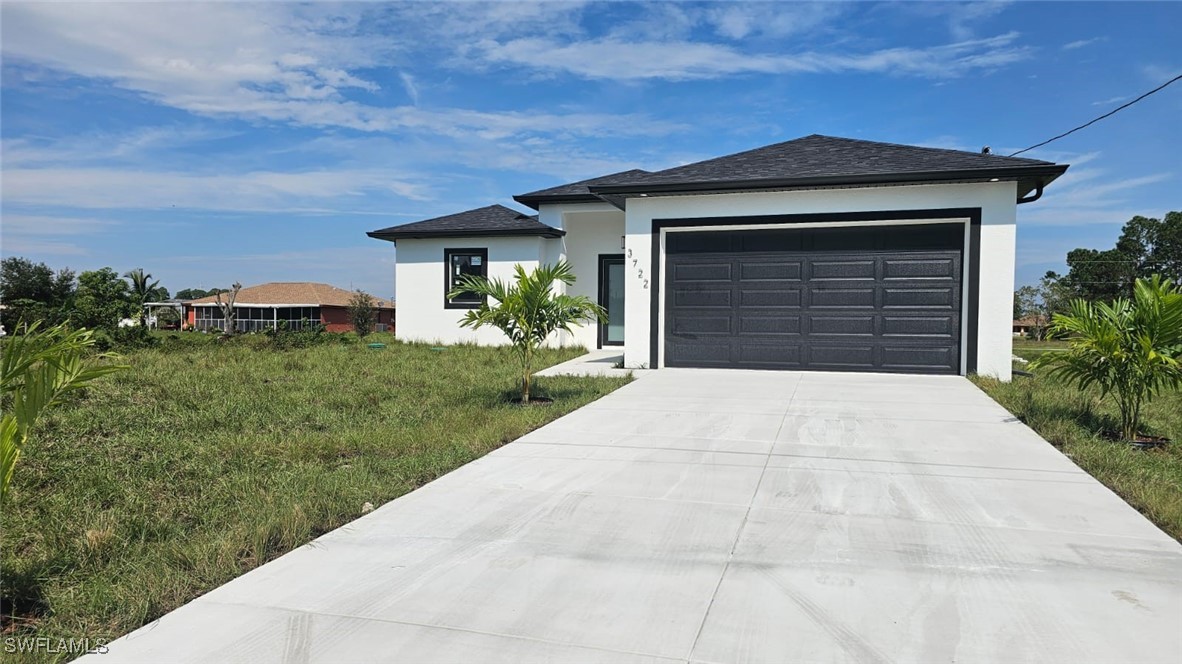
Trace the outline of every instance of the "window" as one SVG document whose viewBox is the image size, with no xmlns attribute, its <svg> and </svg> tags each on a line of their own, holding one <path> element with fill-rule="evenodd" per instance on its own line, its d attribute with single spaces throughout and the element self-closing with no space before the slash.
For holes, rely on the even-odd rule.
<svg viewBox="0 0 1182 664">
<path fill-rule="evenodd" d="M 444 249 L 444 256 L 446 265 L 445 284 L 445 308 L 477 308 L 484 302 L 484 298 L 473 293 L 465 292 L 454 298 L 447 298 L 447 294 L 455 288 L 462 274 L 483 277 L 487 277 L 487 249 Z"/>
</svg>

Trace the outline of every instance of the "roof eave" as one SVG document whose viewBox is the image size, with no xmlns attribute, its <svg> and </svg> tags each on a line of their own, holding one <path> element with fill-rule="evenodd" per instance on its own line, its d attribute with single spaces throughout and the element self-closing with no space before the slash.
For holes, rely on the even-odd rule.
<svg viewBox="0 0 1182 664">
<path fill-rule="evenodd" d="M 600 185 L 588 187 L 591 192 L 602 198 L 646 194 L 716 193 L 770 189 L 855 185 L 896 184 L 912 184 L 972 180 L 1013 180 L 1032 183 L 1040 182 L 1045 186 L 1068 170 L 1068 165 L 1049 164 L 1036 166 L 913 172 L 836 176 L 758 179 L 720 181 Z M 1022 195 L 1035 187 L 1031 185 Z"/>
<path fill-rule="evenodd" d="M 557 238 L 565 235 L 565 230 L 554 228 L 548 229 L 522 229 L 439 231 L 417 231 L 393 232 L 373 231 L 367 232 L 367 236 L 376 239 L 395 242 L 399 239 L 465 238 L 470 237 L 525 237 L 534 236 L 546 238 Z"/>
<path fill-rule="evenodd" d="M 535 210 L 539 210 L 541 204 L 577 203 L 602 202 L 601 198 L 593 194 L 561 194 L 559 195 L 550 195 L 540 196 L 520 195 L 512 196 L 515 201 Z"/>
</svg>

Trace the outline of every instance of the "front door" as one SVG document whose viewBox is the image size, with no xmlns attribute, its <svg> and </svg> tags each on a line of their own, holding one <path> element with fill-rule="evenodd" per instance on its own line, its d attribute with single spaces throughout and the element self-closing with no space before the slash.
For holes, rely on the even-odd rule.
<svg viewBox="0 0 1182 664">
<path fill-rule="evenodd" d="M 624 256 L 616 254 L 601 254 L 599 258 L 599 303 L 607 312 L 607 320 L 599 324 L 599 346 L 623 346 L 624 339 Z"/>
</svg>

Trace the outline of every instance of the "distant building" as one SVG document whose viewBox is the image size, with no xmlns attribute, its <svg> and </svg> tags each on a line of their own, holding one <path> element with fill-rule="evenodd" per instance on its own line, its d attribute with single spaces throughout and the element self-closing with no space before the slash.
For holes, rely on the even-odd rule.
<svg viewBox="0 0 1182 664">
<path fill-rule="evenodd" d="M 1035 315 L 1019 319 L 1013 320 L 1012 329 L 1013 336 L 1018 337 L 1024 337 L 1030 335 L 1035 328 L 1045 328 L 1049 321 L 1043 316 Z"/>
<path fill-rule="evenodd" d="M 309 282 L 274 282 L 242 288 L 235 299 L 235 328 L 241 333 L 279 328 L 300 329 L 305 325 L 322 324 L 329 332 L 347 332 L 353 329 L 348 313 L 349 302 L 355 293 L 328 284 Z M 183 318 L 187 327 L 199 330 L 225 330 L 225 320 L 215 295 L 183 302 Z M 374 297 L 376 331 L 393 331 L 395 323 L 395 306 L 393 302 Z M 228 301 L 228 294 L 222 294 L 222 302 Z"/>
</svg>

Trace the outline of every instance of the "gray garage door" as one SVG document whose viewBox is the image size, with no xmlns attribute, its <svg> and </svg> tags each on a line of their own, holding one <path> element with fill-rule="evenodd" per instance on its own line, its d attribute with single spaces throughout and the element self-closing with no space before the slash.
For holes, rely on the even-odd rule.
<svg viewBox="0 0 1182 664">
<path fill-rule="evenodd" d="M 963 224 L 738 231 L 670 232 L 666 237 L 665 316 L 665 365 L 672 367 L 716 367 L 869 371 L 954 374 L 959 370 Z"/>
</svg>

